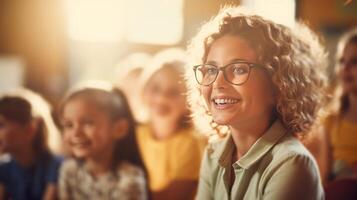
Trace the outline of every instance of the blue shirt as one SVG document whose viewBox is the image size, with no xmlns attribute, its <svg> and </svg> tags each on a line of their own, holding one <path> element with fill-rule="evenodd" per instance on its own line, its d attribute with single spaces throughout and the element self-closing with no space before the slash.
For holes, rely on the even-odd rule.
<svg viewBox="0 0 357 200">
<path fill-rule="evenodd" d="M 58 177 L 58 172 L 60 165 L 62 161 L 62 158 L 55 156 L 50 155 L 47 159 L 39 159 L 34 166 L 27 168 L 23 167 L 13 159 L 0 163 L 0 184 L 4 185 L 5 191 L 5 199 L 24 200 L 41 200 L 46 188 L 46 186 L 51 183 L 56 185 Z"/>
</svg>

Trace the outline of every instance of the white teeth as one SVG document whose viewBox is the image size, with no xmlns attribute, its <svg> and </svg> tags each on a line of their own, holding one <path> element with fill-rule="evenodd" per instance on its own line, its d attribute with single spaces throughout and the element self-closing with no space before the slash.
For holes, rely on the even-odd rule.
<svg viewBox="0 0 357 200">
<path fill-rule="evenodd" d="M 214 103 L 219 104 L 233 104 L 238 102 L 238 100 L 236 99 L 214 99 Z"/>
</svg>

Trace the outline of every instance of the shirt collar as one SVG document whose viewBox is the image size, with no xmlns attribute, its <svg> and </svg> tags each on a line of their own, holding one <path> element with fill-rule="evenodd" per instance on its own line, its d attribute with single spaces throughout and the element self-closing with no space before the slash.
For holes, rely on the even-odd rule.
<svg viewBox="0 0 357 200">
<path fill-rule="evenodd" d="M 287 132 L 280 120 L 276 120 L 266 132 L 255 142 L 244 156 L 239 159 L 236 163 L 242 168 L 247 169 L 259 160 L 278 142 L 280 138 L 284 136 Z M 220 151 L 219 163 L 222 167 L 226 167 L 232 164 L 232 157 L 234 150 L 235 146 L 231 135 L 226 139 L 223 150 Z"/>
</svg>

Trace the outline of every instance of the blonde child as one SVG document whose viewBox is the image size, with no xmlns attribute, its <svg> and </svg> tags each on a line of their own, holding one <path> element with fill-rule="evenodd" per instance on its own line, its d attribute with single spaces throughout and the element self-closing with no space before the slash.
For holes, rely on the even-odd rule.
<svg viewBox="0 0 357 200">
<path fill-rule="evenodd" d="M 124 92 L 132 109 L 135 119 L 139 122 L 143 121 L 142 111 L 141 106 L 142 108 L 142 102 L 140 96 L 140 77 L 143 71 L 150 62 L 151 56 L 145 53 L 140 52 L 131 54 L 118 64 L 116 70 L 114 81 L 119 88 Z"/>
<path fill-rule="evenodd" d="M 333 111 L 331 115 L 326 118 L 324 130 L 327 141 L 327 152 L 329 153 L 327 161 L 325 178 L 329 178 L 331 180 L 335 178 L 345 178 L 352 177 L 357 180 L 357 27 L 355 27 L 344 34 L 341 38 L 338 44 L 336 59 L 336 77 L 338 81 L 338 86 L 336 89 L 333 104 L 334 104 Z"/>
<path fill-rule="evenodd" d="M 150 188 L 154 199 L 192 199 L 195 193 L 197 185 L 199 168 L 204 140 L 196 136 L 189 117 L 190 113 L 187 107 L 185 94 L 186 88 L 183 80 L 185 59 L 183 51 L 176 49 L 169 49 L 157 54 L 148 68 L 144 69 L 142 76 L 143 80 L 143 94 L 144 104 L 148 111 L 148 119 L 146 124 L 141 125 L 138 129 L 138 141 L 141 154 L 148 172 L 149 178 Z"/>
</svg>

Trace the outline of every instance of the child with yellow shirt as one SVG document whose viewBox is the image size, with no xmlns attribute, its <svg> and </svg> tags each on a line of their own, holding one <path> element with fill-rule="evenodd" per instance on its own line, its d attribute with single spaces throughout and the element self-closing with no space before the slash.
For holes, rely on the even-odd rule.
<svg viewBox="0 0 357 200">
<path fill-rule="evenodd" d="M 189 117 L 190 113 L 187 107 L 185 94 L 186 90 L 183 79 L 184 71 L 184 55 L 183 51 L 176 49 L 170 49 L 157 54 L 154 58 L 150 66 L 144 70 L 142 75 L 143 81 L 143 97 L 148 113 L 148 119 L 146 124 L 139 126 L 137 133 L 137 138 L 141 154 L 148 171 L 149 179 L 149 186 L 151 190 L 153 199 L 193 199 L 196 191 L 202 152 L 204 147 L 204 139 L 196 135 Z"/>
</svg>

